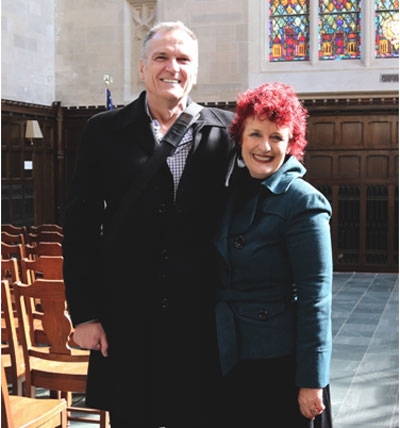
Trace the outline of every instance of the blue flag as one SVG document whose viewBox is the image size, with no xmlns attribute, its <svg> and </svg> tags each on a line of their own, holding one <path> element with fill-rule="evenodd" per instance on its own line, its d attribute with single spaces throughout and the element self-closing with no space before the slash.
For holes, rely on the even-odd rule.
<svg viewBox="0 0 400 428">
<path fill-rule="evenodd" d="M 107 110 L 112 110 L 116 107 L 113 104 L 111 94 L 111 92 L 109 88 L 107 88 L 106 91 L 106 106 Z"/>
</svg>

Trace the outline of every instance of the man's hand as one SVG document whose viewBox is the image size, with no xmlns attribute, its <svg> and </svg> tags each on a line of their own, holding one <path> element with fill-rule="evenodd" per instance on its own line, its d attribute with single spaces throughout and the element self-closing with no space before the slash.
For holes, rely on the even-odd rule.
<svg viewBox="0 0 400 428">
<path fill-rule="evenodd" d="M 73 338 L 74 342 L 78 344 L 81 348 L 93 350 L 100 351 L 104 357 L 108 357 L 108 343 L 106 335 L 102 326 L 100 322 L 94 322 L 90 323 L 82 324 L 76 327 L 73 334 Z"/>
</svg>

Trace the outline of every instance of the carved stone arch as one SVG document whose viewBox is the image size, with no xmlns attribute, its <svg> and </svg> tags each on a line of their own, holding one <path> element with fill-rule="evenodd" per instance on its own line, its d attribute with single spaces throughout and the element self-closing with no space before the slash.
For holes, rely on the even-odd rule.
<svg viewBox="0 0 400 428">
<path fill-rule="evenodd" d="M 138 68 L 143 38 L 150 28 L 155 24 L 157 0 L 151 1 L 127 0 L 130 12 L 129 29 L 128 35 L 131 45 L 129 54 L 131 59 L 128 61 L 130 73 L 130 93 L 136 95 L 141 92 L 144 88 L 143 82 L 140 80 Z"/>
</svg>

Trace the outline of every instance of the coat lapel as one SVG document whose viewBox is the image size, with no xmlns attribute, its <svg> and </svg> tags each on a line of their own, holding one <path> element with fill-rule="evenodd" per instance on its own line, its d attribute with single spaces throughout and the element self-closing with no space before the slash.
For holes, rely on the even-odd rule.
<svg viewBox="0 0 400 428">
<path fill-rule="evenodd" d="M 261 193 L 259 192 L 254 195 L 240 204 L 240 206 L 235 208 L 237 193 L 232 192 L 228 199 L 221 225 L 217 233 L 215 241 L 215 245 L 217 249 L 226 261 L 228 258 L 228 253 L 229 237 L 241 234 L 241 235 L 245 235 L 254 222 L 256 215 L 259 198 Z"/>
<path fill-rule="evenodd" d="M 215 245 L 217 249 L 224 258 L 227 259 L 228 247 L 228 243 L 229 227 L 231 219 L 233 212 L 233 199 L 229 198 L 226 205 L 223 217 L 222 222 L 218 230 L 215 241 Z"/>
</svg>

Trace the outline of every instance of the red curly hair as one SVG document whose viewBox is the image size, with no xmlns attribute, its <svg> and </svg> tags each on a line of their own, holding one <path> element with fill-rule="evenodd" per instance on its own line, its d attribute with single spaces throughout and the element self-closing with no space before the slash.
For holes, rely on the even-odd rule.
<svg viewBox="0 0 400 428">
<path fill-rule="evenodd" d="M 307 144 L 306 135 L 306 131 L 308 112 L 303 105 L 297 96 L 293 87 L 282 82 L 266 83 L 253 89 L 249 89 L 238 96 L 235 113 L 236 115 L 230 127 L 230 134 L 238 147 L 241 145 L 241 140 L 244 128 L 244 123 L 247 117 L 255 117 L 260 120 L 267 119 L 279 127 L 290 127 L 292 136 L 288 146 L 288 153 L 294 156 L 299 160 L 303 160 L 305 147 Z"/>
</svg>

